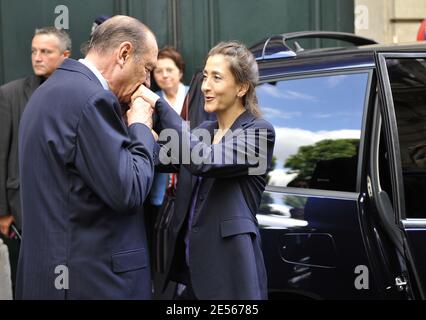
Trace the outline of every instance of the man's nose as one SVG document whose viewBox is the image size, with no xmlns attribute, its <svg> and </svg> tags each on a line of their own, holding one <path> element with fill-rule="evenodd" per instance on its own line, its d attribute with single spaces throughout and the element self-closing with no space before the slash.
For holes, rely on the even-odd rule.
<svg viewBox="0 0 426 320">
<path fill-rule="evenodd" d="M 42 59 L 42 54 L 40 52 L 36 52 L 34 55 L 34 60 L 37 61 L 41 61 Z"/>
</svg>

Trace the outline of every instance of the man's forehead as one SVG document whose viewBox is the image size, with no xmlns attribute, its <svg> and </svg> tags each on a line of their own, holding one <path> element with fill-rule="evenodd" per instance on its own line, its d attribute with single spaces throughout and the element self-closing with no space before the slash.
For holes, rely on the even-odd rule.
<svg viewBox="0 0 426 320">
<path fill-rule="evenodd" d="M 34 46 L 36 44 L 51 45 L 58 46 L 59 48 L 60 42 L 59 40 L 55 35 L 51 34 L 38 34 L 33 37 L 32 44 Z"/>
</svg>

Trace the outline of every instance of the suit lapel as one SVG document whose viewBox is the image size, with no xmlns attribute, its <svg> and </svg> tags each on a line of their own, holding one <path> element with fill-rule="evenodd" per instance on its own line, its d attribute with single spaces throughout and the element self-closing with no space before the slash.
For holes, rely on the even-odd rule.
<svg viewBox="0 0 426 320">
<path fill-rule="evenodd" d="M 227 139 L 230 135 L 234 135 L 237 130 L 242 129 L 243 129 L 246 124 L 252 122 L 255 118 L 250 112 L 246 111 L 245 111 L 235 120 L 230 129 L 231 130 L 228 130 L 222 139 L 222 140 L 226 137 Z"/>
<path fill-rule="evenodd" d="M 27 102 L 31 96 L 36 89 L 43 83 L 43 78 L 34 75 L 29 77 L 28 77 L 25 82 L 24 89 L 24 94 Z"/>
<path fill-rule="evenodd" d="M 212 121 L 207 123 L 209 124 L 202 128 L 206 130 L 209 132 L 211 138 L 210 143 L 212 143 L 215 131 L 218 127 L 218 125 L 217 121 Z M 193 191 L 196 181 L 197 181 L 197 177 L 196 176 L 192 176 L 192 188 L 191 188 Z"/>
</svg>

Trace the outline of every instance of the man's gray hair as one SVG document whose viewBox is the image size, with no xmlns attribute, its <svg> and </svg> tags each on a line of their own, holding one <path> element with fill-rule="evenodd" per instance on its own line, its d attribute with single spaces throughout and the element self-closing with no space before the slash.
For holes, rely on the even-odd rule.
<svg viewBox="0 0 426 320">
<path fill-rule="evenodd" d="M 117 48 L 123 41 L 128 41 L 134 46 L 134 53 L 137 60 L 147 51 L 147 37 L 149 33 L 153 35 L 152 31 L 145 25 L 137 19 L 127 16 L 117 15 L 107 20 L 96 28 L 91 39 L 88 47 L 88 51 L 94 50 L 100 53 L 105 53 L 112 49 Z"/>
<path fill-rule="evenodd" d="M 38 35 L 53 35 L 57 37 L 61 46 L 59 48 L 61 52 L 62 53 L 67 50 L 71 51 L 72 49 L 72 43 L 70 38 L 67 32 L 62 29 L 58 29 L 54 27 L 44 27 L 35 30 L 35 36 Z"/>
</svg>

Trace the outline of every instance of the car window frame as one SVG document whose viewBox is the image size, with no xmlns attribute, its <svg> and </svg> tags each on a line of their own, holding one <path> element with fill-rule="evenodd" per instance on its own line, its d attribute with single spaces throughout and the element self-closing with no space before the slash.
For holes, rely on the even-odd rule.
<svg viewBox="0 0 426 320">
<path fill-rule="evenodd" d="M 391 159 L 390 164 L 393 166 L 391 175 L 396 181 L 395 186 L 399 188 L 395 191 L 397 208 L 394 207 L 395 228 L 397 228 L 398 234 L 401 238 L 403 248 L 398 250 L 402 251 L 401 255 L 405 260 L 401 261 L 406 272 L 402 276 L 408 282 L 407 291 L 412 298 L 415 298 L 418 294 L 420 299 L 425 299 L 426 295 L 422 283 L 422 278 L 418 268 L 419 266 L 417 262 L 419 256 L 415 257 L 416 248 L 408 237 L 410 233 L 416 233 L 421 235 L 425 233 L 426 219 L 422 218 L 408 218 L 406 213 L 404 185 L 400 149 L 398 126 L 390 81 L 386 61 L 386 59 L 412 59 L 421 58 L 426 59 L 426 51 L 418 51 L 414 52 L 377 52 L 375 55 L 378 73 L 378 81 L 379 85 L 378 90 L 379 94 L 383 101 L 383 105 L 382 112 L 385 119 L 385 128 L 387 135 L 387 143 L 391 152 Z"/>
<path fill-rule="evenodd" d="M 341 199 L 347 199 L 354 200 L 358 199 L 361 191 L 361 183 L 362 177 L 361 173 L 364 166 L 363 160 L 365 151 L 366 151 L 365 144 L 368 112 L 371 101 L 372 88 L 374 68 L 370 65 L 357 68 L 350 68 L 339 70 L 323 71 L 325 70 L 305 72 L 293 73 L 289 75 L 283 74 L 277 74 L 273 76 L 268 76 L 262 77 L 260 74 L 260 79 L 257 86 L 270 82 L 279 81 L 283 81 L 299 79 L 314 78 L 329 76 L 338 76 L 352 74 L 367 74 L 366 89 L 364 99 L 364 104 L 362 110 L 361 132 L 357 164 L 356 190 L 353 192 L 343 191 L 327 190 L 308 188 L 301 188 L 266 185 L 265 191 L 285 193 L 304 196 L 314 196 Z M 262 111 L 262 107 L 260 104 L 260 108 Z"/>
<path fill-rule="evenodd" d="M 411 59 L 422 58 L 426 59 L 426 52 L 376 52 L 375 56 L 378 82 L 378 92 L 382 101 L 381 105 L 382 111 L 382 124 L 386 132 L 388 148 L 390 149 L 391 161 L 390 160 L 391 170 L 391 174 L 393 189 L 394 206 L 395 218 L 395 222 L 402 226 L 404 220 L 407 224 L 412 219 L 415 226 L 426 221 L 426 218 L 407 218 L 403 180 L 400 150 L 400 146 L 398 128 L 393 98 L 386 61 L 388 59 Z"/>
</svg>

